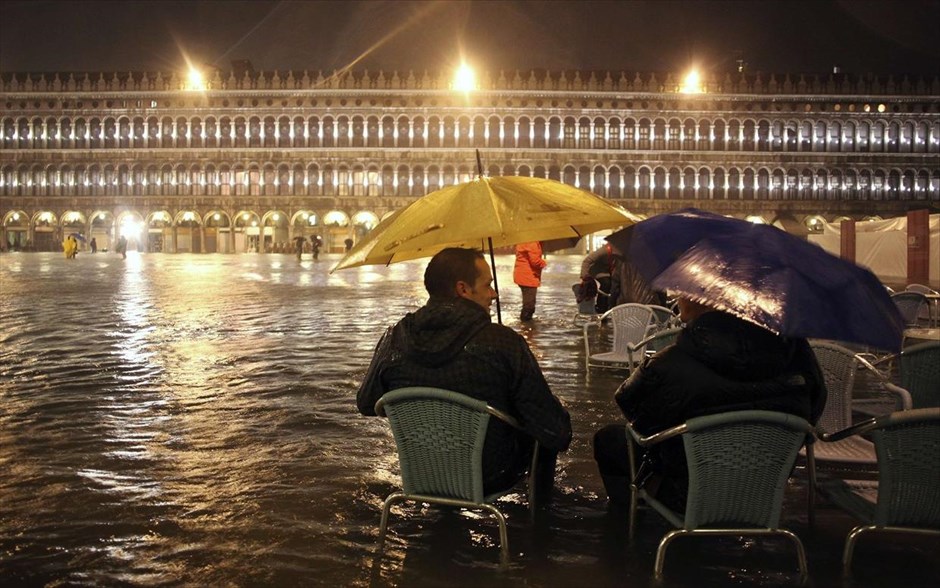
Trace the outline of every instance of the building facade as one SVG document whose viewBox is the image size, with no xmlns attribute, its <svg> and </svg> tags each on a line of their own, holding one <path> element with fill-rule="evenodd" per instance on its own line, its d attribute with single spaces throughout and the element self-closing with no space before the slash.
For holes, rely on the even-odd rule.
<svg viewBox="0 0 940 588">
<path fill-rule="evenodd" d="M 439 187 L 471 179 L 477 172 L 477 149 L 487 175 L 527 175 L 554 179 L 594 192 L 638 214 L 653 214 L 689 206 L 740 216 L 758 216 L 797 232 L 812 227 L 813 219 L 889 217 L 915 209 L 940 210 L 940 80 L 834 74 L 825 76 L 726 74 L 704 79 L 693 88 L 684 87 L 676 75 L 581 72 L 517 72 L 483 77 L 477 90 L 456 92 L 445 75 L 360 72 L 337 73 L 218 71 L 207 80 L 192 83 L 173 73 L 2 74 L 0 98 L 0 244 L 6 249 L 55 250 L 67 234 L 78 233 L 106 248 L 123 233 L 138 250 L 176 252 L 288 251 L 294 238 L 320 236 L 327 250 L 341 251 L 346 238 L 358 239 L 388 213 Z"/>
</svg>

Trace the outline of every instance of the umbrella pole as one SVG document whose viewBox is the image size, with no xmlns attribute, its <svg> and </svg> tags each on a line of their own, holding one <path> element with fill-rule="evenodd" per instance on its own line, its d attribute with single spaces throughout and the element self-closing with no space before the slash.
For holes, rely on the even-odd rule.
<svg viewBox="0 0 940 588">
<path fill-rule="evenodd" d="M 496 300 L 498 324 L 502 324 L 501 317 L 501 313 L 500 298 L 498 288 L 498 284 L 494 253 L 493 249 L 492 238 L 488 236 L 488 241 L 493 277 L 494 289 L 497 295 Z"/>
</svg>

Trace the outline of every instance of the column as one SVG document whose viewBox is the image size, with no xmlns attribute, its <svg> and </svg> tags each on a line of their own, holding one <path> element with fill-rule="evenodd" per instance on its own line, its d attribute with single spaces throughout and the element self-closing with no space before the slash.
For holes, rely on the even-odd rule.
<svg viewBox="0 0 940 588">
<path fill-rule="evenodd" d="M 927 209 L 908 211 L 907 216 L 908 225 L 907 230 L 907 241 L 908 245 L 907 252 L 907 283 L 929 284 L 930 255 L 929 242 L 929 213 Z"/>
<path fill-rule="evenodd" d="M 856 259 L 856 242 L 855 221 L 851 219 L 841 221 L 840 229 L 841 231 L 841 241 L 840 250 L 842 259 L 855 263 Z"/>
</svg>

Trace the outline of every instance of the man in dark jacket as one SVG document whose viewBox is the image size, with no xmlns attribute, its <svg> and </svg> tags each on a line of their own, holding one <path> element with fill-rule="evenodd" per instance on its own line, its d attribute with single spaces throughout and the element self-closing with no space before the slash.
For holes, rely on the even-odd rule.
<svg viewBox="0 0 940 588">
<path fill-rule="evenodd" d="M 539 472 L 541 492 L 551 487 L 556 453 L 566 450 L 572 435 L 569 414 L 550 390 L 524 338 L 508 327 L 492 323 L 489 312 L 496 294 L 492 287 L 492 273 L 482 254 L 472 249 L 448 248 L 435 255 L 428 264 L 423 281 L 431 298 L 424 307 L 407 315 L 380 339 L 365 378 L 357 394 L 357 405 L 361 414 L 373 417 L 375 402 L 388 391 L 409 386 L 428 386 L 452 390 L 480 400 L 515 417 L 524 429 L 524 434 L 497 419 L 490 419 L 484 447 L 484 491 L 489 493 L 509 488 L 523 476 L 531 460 L 532 438 L 538 440 L 541 448 Z"/>
<path fill-rule="evenodd" d="M 806 340 L 781 337 L 763 328 L 728 314 L 679 297 L 680 318 L 686 323 L 676 342 L 646 361 L 616 392 L 615 401 L 637 431 L 645 436 L 680 424 L 693 417 L 740 410 L 769 410 L 793 414 L 816 423 L 827 400 L 824 381 L 814 355 Z M 649 448 L 643 458 L 637 481 L 673 510 L 684 511 L 688 488 L 688 473 L 682 439 L 677 437 Z M 623 425 L 609 425 L 596 433 L 594 439 L 595 457 L 611 502 L 618 502 L 626 498 L 630 481 L 627 439 Z"/>
</svg>

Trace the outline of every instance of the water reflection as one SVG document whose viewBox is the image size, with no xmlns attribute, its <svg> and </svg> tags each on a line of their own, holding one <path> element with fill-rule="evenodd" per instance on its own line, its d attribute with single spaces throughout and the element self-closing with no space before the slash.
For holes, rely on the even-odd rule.
<svg viewBox="0 0 940 588">
<path fill-rule="evenodd" d="M 569 285 L 577 281 L 580 258 L 552 256 L 538 300 L 538 322 L 518 325 L 519 291 L 512 283 L 512 258 L 497 258 L 504 322 L 525 335 L 554 389 L 571 410 L 576 432 L 570 451 L 562 457 L 553 507 L 532 521 L 521 492 L 504 499 L 513 558 L 509 571 L 499 571 L 495 523 L 474 515 L 402 508 L 396 511 L 384 558 L 373 559 L 382 500 L 398 487 L 398 465 L 391 433 L 383 420 L 358 417 L 353 397 L 381 331 L 404 313 L 424 303 L 423 261 L 327 273 L 337 257 L 297 261 L 292 255 L 149 255 L 130 252 L 126 261 L 114 254 L 80 255 L 72 262 L 56 254 L 0 254 L 0 561 L 3 584 L 344 585 L 616 586 L 649 583 L 655 546 L 666 527 L 654 517 L 645 517 L 637 546 L 626 547 L 626 518 L 607 513 L 591 454 L 590 437 L 597 428 L 618 418 L 610 396 L 621 379 L 613 372 L 598 372 L 585 382 L 581 338 Z M 678 541 L 669 556 L 679 562 L 666 586 L 724 582 L 746 585 L 774 585 L 788 578 L 792 562 L 787 546 L 742 559 L 735 546 L 704 549 Z M 806 541 L 816 585 L 838 584 L 840 546 L 852 522 L 845 517 L 823 514 L 822 532 L 809 533 L 802 511 L 802 495 L 796 492 L 786 520 Z M 920 544 L 901 541 L 887 548 L 887 567 L 910 587 L 936 579 L 937 565 Z M 862 577 L 855 585 L 878 585 L 887 575 Z"/>
</svg>

